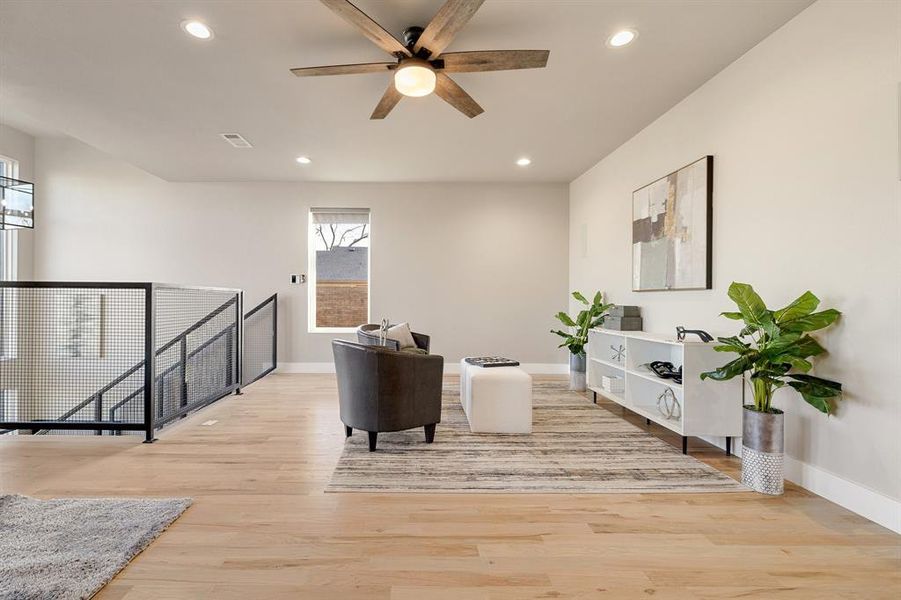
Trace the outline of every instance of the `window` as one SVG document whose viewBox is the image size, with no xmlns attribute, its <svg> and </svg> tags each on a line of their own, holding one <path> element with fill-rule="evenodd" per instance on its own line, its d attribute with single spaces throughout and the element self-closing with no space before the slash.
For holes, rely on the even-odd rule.
<svg viewBox="0 0 901 600">
<path fill-rule="evenodd" d="M 309 269 L 309 331 L 314 332 L 329 332 L 350 330 L 369 321 L 369 258 L 371 228 L 369 209 L 331 209 L 311 209 L 308 237 Z"/>
<path fill-rule="evenodd" d="M 14 358 L 15 336 L 17 326 L 15 297 L 12 290 L 6 291 L 0 290 L 0 360 Z M 0 281 L 11 281 L 16 279 L 17 253 L 17 246 L 18 232 L 14 230 L 0 230 Z M 0 177 L 16 178 L 18 174 L 18 162 L 0 155 Z"/>
</svg>

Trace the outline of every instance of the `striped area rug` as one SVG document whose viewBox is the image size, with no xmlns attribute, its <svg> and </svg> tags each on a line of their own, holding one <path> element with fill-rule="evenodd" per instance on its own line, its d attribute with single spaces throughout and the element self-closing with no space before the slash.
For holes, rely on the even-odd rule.
<svg viewBox="0 0 901 600">
<path fill-rule="evenodd" d="M 733 479 L 671 446 L 557 383 L 535 382 L 533 389 L 533 433 L 525 435 L 472 434 L 460 404 L 457 386 L 444 388 L 442 422 L 438 425 L 434 444 L 425 444 L 422 428 L 401 432 L 379 434 L 377 452 L 369 453 L 366 433 L 357 431 L 349 438 L 325 492 L 409 492 L 574 493 L 733 492 L 747 490 Z"/>
</svg>

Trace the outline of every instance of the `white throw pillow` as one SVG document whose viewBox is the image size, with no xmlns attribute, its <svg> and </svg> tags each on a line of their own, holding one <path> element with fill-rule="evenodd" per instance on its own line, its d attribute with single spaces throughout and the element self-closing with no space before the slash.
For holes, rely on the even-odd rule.
<svg viewBox="0 0 901 600">
<path fill-rule="evenodd" d="M 391 327 L 387 331 L 387 338 L 398 342 L 401 349 L 411 347 L 416 347 L 416 343 L 412 335 L 410 327 L 408 323 L 405 322 Z"/>
</svg>

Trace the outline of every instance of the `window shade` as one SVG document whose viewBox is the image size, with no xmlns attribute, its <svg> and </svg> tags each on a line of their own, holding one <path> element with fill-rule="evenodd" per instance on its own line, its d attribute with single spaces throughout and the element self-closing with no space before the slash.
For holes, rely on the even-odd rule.
<svg viewBox="0 0 901 600">
<path fill-rule="evenodd" d="M 330 208 L 326 209 L 312 208 L 311 213 L 312 222 L 314 225 L 325 224 L 344 224 L 355 225 L 368 224 L 370 221 L 370 214 L 368 209 L 334 209 Z"/>
</svg>

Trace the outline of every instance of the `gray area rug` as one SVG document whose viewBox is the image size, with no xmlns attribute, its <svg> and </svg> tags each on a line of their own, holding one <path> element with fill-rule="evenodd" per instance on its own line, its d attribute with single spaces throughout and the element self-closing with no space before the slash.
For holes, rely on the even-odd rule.
<svg viewBox="0 0 901 600">
<path fill-rule="evenodd" d="M 80 498 L 43 500 L 17 495 L 0 495 L 0 598 L 22 600 L 62 600 L 90 598 L 188 508 L 192 501 L 186 498 L 158 499 Z"/>
<path fill-rule="evenodd" d="M 357 431 L 349 438 L 325 492 L 464 492 L 593 493 L 724 492 L 747 491 L 740 483 L 606 410 L 595 405 L 580 394 L 570 392 L 561 384 L 540 382 L 533 385 L 533 433 L 528 435 L 472 434 L 459 401 L 457 386 L 444 389 L 442 421 L 438 426 L 434 444 L 425 444 L 422 428 L 401 432 L 379 434 L 377 452 L 369 453 L 366 433 Z"/>
</svg>

